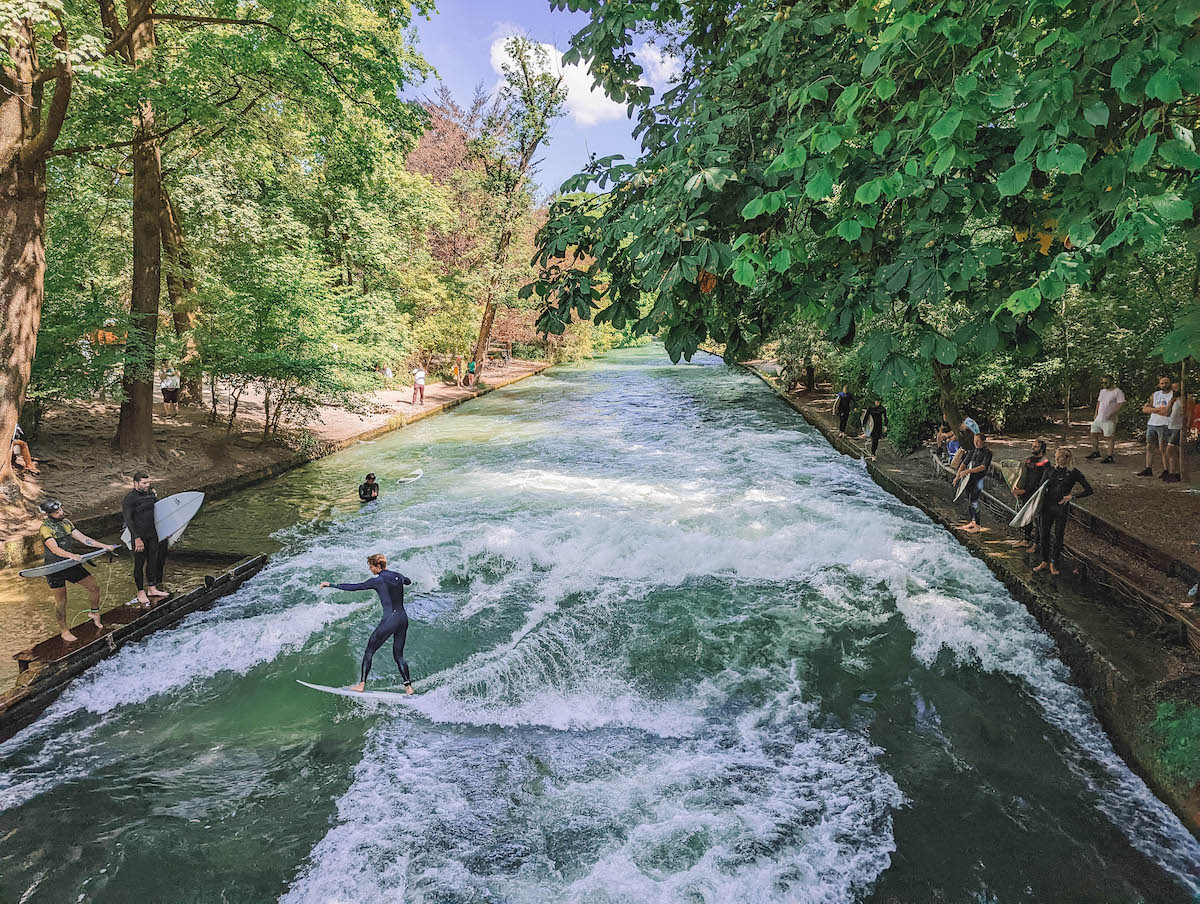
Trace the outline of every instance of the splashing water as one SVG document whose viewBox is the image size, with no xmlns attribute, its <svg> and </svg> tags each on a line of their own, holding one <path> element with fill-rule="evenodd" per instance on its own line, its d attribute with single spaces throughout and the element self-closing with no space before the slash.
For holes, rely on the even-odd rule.
<svg viewBox="0 0 1200 904">
<path fill-rule="evenodd" d="M 39 722 L 0 748 L 0 896 L 5 900 L 219 900 L 478 902 L 1190 901 L 1200 886 L 1200 845 L 1117 757 L 1047 637 L 986 570 L 937 525 L 883 492 L 748 376 L 719 366 L 670 367 L 658 346 L 615 353 L 596 365 L 562 368 L 212 506 L 194 526 L 192 542 L 227 545 L 272 532 L 282 548 L 263 572 L 220 605 L 117 655 L 75 682 Z M 366 553 L 380 551 L 412 579 L 408 655 L 420 693 L 402 706 L 365 704 L 306 691 L 294 679 L 348 684 L 379 609 L 373 598 L 315 591 L 317 581 L 361 579 Z M 367 469 L 386 487 L 379 504 L 359 510 L 352 492 Z M 372 687 L 399 689 L 386 644 L 375 658 Z M 403 485 L 390 480 L 421 469 L 423 479 Z"/>
</svg>

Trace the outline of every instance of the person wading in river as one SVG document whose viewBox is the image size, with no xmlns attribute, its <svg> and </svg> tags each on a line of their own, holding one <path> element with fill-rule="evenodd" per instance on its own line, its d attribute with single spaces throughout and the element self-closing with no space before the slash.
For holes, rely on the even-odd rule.
<svg viewBox="0 0 1200 904">
<path fill-rule="evenodd" d="M 360 484 L 358 491 L 359 497 L 362 502 L 370 502 L 378 499 L 379 493 L 379 485 L 376 481 L 374 473 L 367 473 L 364 483 Z"/>
<path fill-rule="evenodd" d="M 44 546 L 44 560 L 47 565 L 69 559 L 81 561 L 81 556 L 74 551 L 78 544 L 95 549 L 105 549 L 113 553 L 114 547 L 100 542 L 82 533 L 66 518 L 61 503 L 56 500 L 48 500 L 39 506 L 47 517 L 39 530 Z M 77 641 L 77 637 L 69 630 L 67 623 L 67 610 L 68 596 L 66 582 L 78 584 L 88 590 L 91 605 L 89 615 L 98 629 L 102 627 L 100 612 L 100 588 L 96 579 L 81 563 L 46 576 L 55 600 L 55 612 L 62 640 L 69 642 Z"/>
<path fill-rule="evenodd" d="M 973 438 L 974 448 L 967 453 L 956 474 L 956 481 L 966 477 L 969 481 L 967 488 L 969 520 L 957 528 L 965 532 L 982 532 L 988 529 L 982 527 L 981 505 L 984 479 L 992 463 L 992 451 L 986 446 L 986 435 L 978 431 Z"/>
<path fill-rule="evenodd" d="M 363 692 L 372 664 L 373 656 L 390 636 L 393 640 L 393 656 L 404 683 L 406 694 L 414 694 L 408 665 L 403 655 L 409 621 L 404 606 L 404 586 L 413 583 L 408 577 L 387 569 L 387 558 L 381 554 L 373 554 L 366 559 L 373 578 L 360 583 L 338 583 L 320 582 L 320 588 L 333 588 L 345 591 L 374 590 L 378 594 L 383 607 L 383 617 L 370 636 L 361 664 L 360 681 L 357 685 L 351 686 L 350 690 Z"/>
<path fill-rule="evenodd" d="M 1046 488 L 1040 516 L 1041 526 L 1041 548 L 1042 562 L 1034 568 L 1034 572 L 1040 572 L 1048 566 L 1051 574 L 1058 575 L 1059 571 L 1057 566 L 1062 548 L 1066 524 L 1069 517 L 1072 498 L 1085 498 L 1092 495 L 1093 491 L 1085 476 L 1077 469 L 1072 467 L 1072 452 L 1064 447 L 1056 450 L 1054 470 L 1046 477 Z M 1083 492 L 1072 493 L 1077 484 Z"/>
<path fill-rule="evenodd" d="M 169 542 L 159 539 L 155 522 L 155 506 L 158 500 L 147 472 L 138 470 L 133 476 L 133 487 L 122 503 L 123 519 L 133 541 L 134 557 L 134 577 L 137 588 L 137 601 L 143 606 L 150 606 L 152 598 L 164 598 L 170 595 L 161 586 Z"/>
</svg>

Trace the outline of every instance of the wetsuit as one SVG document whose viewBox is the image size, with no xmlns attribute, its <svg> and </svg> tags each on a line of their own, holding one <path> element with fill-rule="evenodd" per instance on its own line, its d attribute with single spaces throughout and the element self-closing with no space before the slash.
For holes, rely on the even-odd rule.
<svg viewBox="0 0 1200 904">
<path fill-rule="evenodd" d="M 142 591 L 147 586 L 157 587 L 162 581 L 168 546 L 167 540 L 159 540 L 155 524 L 154 507 L 158 500 L 154 490 L 142 491 L 134 489 L 126 496 L 122 505 L 124 522 L 131 535 L 131 543 L 140 538 L 143 542 L 143 550 L 134 552 L 134 577 L 137 590 Z"/>
<path fill-rule="evenodd" d="M 875 456 L 878 446 L 887 425 L 886 407 L 878 404 L 873 404 L 865 410 L 865 416 L 871 416 L 874 418 L 873 423 L 873 428 L 870 434 L 871 444 L 871 455 Z"/>
<path fill-rule="evenodd" d="M 1043 456 L 1031 456 L 1024 461 L 1025 467 L 1018 487 L 1024 492 L 1019 498 L 1023 504 L 1038 490 L 1053 468 L 1048 459 Z M 1037 536 L 1039 540 L 1041 535 L 1040 524 L 1041 514 L 1039 510 L 1038 515 L 1028 524 L 1024 528 L 1024 536 L 1027 543 Z"/>
<path fill-rule="evenodd" d="M 1084 490 L 1074 498 L 1084 498 L 1093 494 L 1093 490 L 1084 475 L 1077 469 L 1069 469 L 1055 467 L 1046 478 L 1046 486 L 1041 512 L 1041 550 L 1042 560 L 1057 566 L 1063 543 L 1065 529 L 1070 510 L 1070 502 L 1063 504 L 1060 501 L 1071 492 L 1078 483 Z"/>
<path fill-rule="evenodd" d="M 846 431 L 847 424 L 853 405 L 853 398 L 848 392 L 839 392 L 837 395 L 837 400 L 835 408 L 838 418 L 839 426 L 839 432 L 844 434 Z"/>
<path fill-rule="evenodd" d="M 379 484 L 376 482 L 363 482 L 358 489 L 360 500 L 364 502 L 368 502 L 376 500 L 379 494 Z"/>
<path fill-rule="evenodd" d="M 968 475 L 967 495 L 970 518 L 976 525 L 981 525 L 981 503 L 985 477 L 992 463 L 993 454 L 991 450 L 985 446 L 981 448 L 972 448 L 967 454 L 962 467 L 966 470 L 982 467 L 980 472 Z"/>
<path fill-rule="evenodd" d="M 337 589 L 347 591 L 374 590 L 379 595 L 383 608 L 383 617 L 370 636 L 361 664 L 361 681 L 365 682 L 370 671 L 374 654 L 389 637 L 393 637 L 393 656 L 406 686 L 411 684 L 410 672 L 403 655 L 408 625 L 408 618 L 404 608 L 404 586 L 412 583 L 410 579 L 396 572 L 385 569 L 369 580 L 359 583 L 344 583 L 332 585 Z"/>
</svg>

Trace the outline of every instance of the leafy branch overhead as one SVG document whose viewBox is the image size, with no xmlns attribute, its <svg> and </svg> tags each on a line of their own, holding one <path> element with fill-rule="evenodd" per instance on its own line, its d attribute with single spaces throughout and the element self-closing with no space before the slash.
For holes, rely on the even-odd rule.
<svg viewBox="0 0 1200 904">
<path fill-rule="evenodd" d="M 1194 225 L 1200 157 L 1193 138 L 1200 87 L 1200 3 L 1075 3 L 1068 0 L 943 0 L 907 2 L 649 4 L 572 0 L 556 5 L 586 12 L 592 21 L 573 38 L 569 57 L 587 61 L 595 81 L 636 116 L 643 152 L 634 163 L 606 157 L 563 186 L 564 193 L 596 186 L 604 195 L 559 200 L 540 236 L 539 279 L 530 291 L 544 302 L 540 328 L 553 334 L 594 309 L 599 274 L 610 280 L 608 302 L 596 319 L 633 321 L 662 335 L 673 358 L 691 355 L 706 339 L 725 344 L 733 357 L 749 356 L 789 316 L 812 305 L 833 340 L 850 341 L 858 328 L 885 314 L 900 329 L 894 340 L 870 351 L 884 383 L 908 378 L 913 347 L 921 361 L 951 365 L 961 354 L 1033 349 L 1067 287 L 1096 281 L 1110 260 L 1157 250 L 1180 228 Z M 683 63 L 677 81 L 654 98 L 630 49 L 633 33 L 648 33 Z M 957 330 L 935 330 L 929 308 L 947 299 L 964 312 Z M 1192 346 L 1197 325 L 1188 320 L 1168 351 Z M 655 294 L 652 311 L 638 312 L 642 289 Z M 564 263 L 588 260 L 582 273 Z"/>
</svg>

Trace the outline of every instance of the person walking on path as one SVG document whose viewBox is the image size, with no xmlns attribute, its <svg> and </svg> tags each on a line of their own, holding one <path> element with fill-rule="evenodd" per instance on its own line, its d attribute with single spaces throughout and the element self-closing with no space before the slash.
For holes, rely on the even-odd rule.
<svg viewBox="0 0 1200 904">
<path fill-rule="evenodd" d="M 836 394 L 831 411 L 838 416 L 839 433 L 845 436 L 847 424 L 853 405 L 853 396 L 849 391 L 848 386 L 843 386 L 841 391 Z"/>
<path fill-rule="evenodd" d="M 160 383 L 160 389 L 164 404 L 165 413 L 171 416 L 178 415 L 178 403 L 181 386 L 181 380 L 178 372 L 170 366 L 165 366 Z"/>
<path fill-rule="evenodd" d="M 467 382 L 469 387 L 473 387 L 475 385 L 477 365 L 475 359 L 471 359 L 467 366 Z"/>
<path fill-rule="evenodd" d="M 424 396 L 426 372 L 419 364 L 412 372 L 414 380 L 412 402 L 412 406 L 416 407 L 419 397 L 421 406 L 424 407 Z"/>
<path fill-rule="evenodd" d="M 123 500 L 122 513 L 125 526 L 130 531 L 134 552 L 133 563 L 138 602 L 143 606 L 150 607 L 152 599 L 168 597 L 170 593 L 161 587 L 168 547 L 168 540 L 160 540 L 157 533 L 154 508 L 158 500 L 147 472 L 138 470 L 133 476 L 132 489 Z"/>
<path fill-rule="evenodd" d="M 1055 467 L 1047 477 L 1040 519 L 1041 551 L 1042 562 L 1032 570 L 1039 573 L 1048 567 L 1052 575 L 1059 575 L 1058 567 L 1072 499 L 1086 498 L 1094 493 L 1084 474 L 1072 467 L 1072 451 L 1066 448 L 1059 448 L 1055 455 Z M 1075 486 L 1081 487 L 1082 492 L 1074 493 Z"/>
<path fill-rule="evenodd" d="M 81 561 L 81 556 L 75 551 L 79 544 L 90 548 L 114 551 L 114 547 L 96 540 L 80 532 L 66 516 L 59 500 L 47 500 L 39 506 L 46 517 L 39 531 L 44 547 L 44 560 L 47 565 L 70 559 Z M 88 591 L 90 599 L 90 609 L 89 616 L 98 629 L 102 629 L 100 610 L 100 587 L 95 577 L 81 563 L 45 576 L 55 600 L 55 614 L 60 630 L 60 637 L 66 642 L 74 642 L 78 638 L 68 629 L 67 618 L 68 593 L 66 587 L 67 582 L 78 584 Z"/>
<path fill-rule="evenodd" d="M 1030 455 L 1023 463 L 1020 477 L 1011 490 L 1021 505 L 1039 489 L 1051 470 L 1050 462 L 1046 455 L 1047 445 L 1045 440 L 1039 438 L 1032 442 Z M 1027 551 L 1034 552 L 1040 539 L 1040 514 L 1023 528 L 1026 547 Z"/>
<path fill-rule="evenodd" d="M 993 454 L 986 444 L 986 435 L 980 432 L 975 434 L 973 440 L 974 448 L 966 454 L 956 474 L 956 480 L 968 479 L 967 492 L 969 520 L 957 528 L 968 533 L 982 532 L 988 530 L 982 526 L 982 498 L 984 479 L 991 465 Z"/>
<path fill-rule="evenodd" d="M 1085 457 L 1089 460 L 1101 459 L 1100 438 L 1102 434 L 1107 439 L 1107 452 L 1101 463 L 1110 464 L 1114 462 L 1115 435 L 1118 415 L 1126 400 L 1123 391 L 1115 386 L 1112 376 L 1105 376 L 1102 380 L 1102 389 L 1098 392 L 1096 411 L 1090 430 L 1093 451 Z"/>
<path fill-rule="evenodd" d="M 463 363 L 461 355 L 456 355 L 452 368 L 452 378 L 456 386 L 461 387 L 463 384 Z"/>
<path fill-rule="evenodd" d="M 1168 482 L 1178 482 L 1182 480 L 1181 473 L 1184 425 L 1187 400 L 1181 393 L 1181 383 L 1176 380 L 1171 385 L 1172 397 L 1167 427 L 1167 473 L 1164 479 Z"/>
<path fill-rule="evenodd" d="M 11 445 L 10 455 L 19 455 L 25 470 L 35 475 L 40 474 L 40 470 L 34 466 L 34 461 L 31 456 L 29 445 L 22 438 L 23 432 L 18 423 L 14 429 L 14 433 Z"/>
<path fill-rule="evenodd" d="M 1167 449 L 1169 414 L 1172 400 L 1171 381 L 1168 376 L 1160 376 L 1157 389 L 1142 408 L 1143 413 L 1148 414 L 1145 468 L 1136 475 L 1142 477 L 1154 477 L 1154 455 L 1156 451 L 1160 454 L 1163 467 L 1162 475 L 1164 479 L 1169 472 L 1167 461 Z"/>
<path fill-rule="evenodd" d="M 871 417 L 869 435 L 871 441 L 870 450 L 870 459 L 875 460 L 879 443 L 887 428 L 887 412 L 880 399 L 876 398 L 871 405 L 864 411 L 864 422 Z"/>
<path fill-rule="evenodd" d="M 393 571 L 387 570 L 387 558 L 381 554 L 372 554 L 367 560 L 369 569 L 374 577 L 361 583 L 339 583 L 321 582 L 319 587 L 350 591 L 373 590 L 378 594 L 383 608 L 383 617 L 371 634 L 362 659 L 359 683 L 348 688 L 362 693 L 372 665 L 373 656 L 390 636 L 393 640 L 393 656 L 404 683 L 406 694 L 414 694 L 409 668 L 403 655 L 409 621 L 404 606 L 404 586 L 412 584 L 411 579 Z"/>
<path fill-rule="evenodd" d="M 358 491 L 359 497 L 362 502 L 370 502 L 378 499 L 379 493 L 379 485 L 376 481 L 374 473 L 368 473 L 363 483 L 359 486 Z"/>
</svg>

